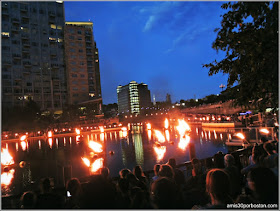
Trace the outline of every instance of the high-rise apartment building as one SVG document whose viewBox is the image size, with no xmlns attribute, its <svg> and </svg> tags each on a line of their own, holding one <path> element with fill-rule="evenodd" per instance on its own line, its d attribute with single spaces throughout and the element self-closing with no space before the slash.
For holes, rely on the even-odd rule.
<svg viewBox="0 0 280 211">
<path fill-rule="evenodd" d="M 95 43 L 93 35 L 93 22 L 66 22 L 65 27 L 65 55 L 67 74 L 67 80 L 68 96 L 69 104 L 92 105 L 96 113 L 101 113 L 102 98 L 101 93 L 100 75 L 99 64 L 99 59 L 98 50 Z"/>
<path fill-rule="evenodd" d="M 53 2 L 8 2 L 2 1 L 2 32 L 1 30 L 2 41 L 2 108 L 10 108 L 14 106 L 23 106 L 28 99 L 33 99 L 43 109 L 61 109 L 66 102 L 67 93 L 65 65 L 64 58 L 64 5 L 61 1 Z"/>
<path fill-rule="evenodd" d="M 151 104 L 150 90 L 148 90 L 148 85 L 143 83 L 139 84 L 135 81 L 131 81 L 128 85 L 122 86 L 121 85 L 117 87 L 118 103 L 119 114 L 139 114 L 143 113 L 142 111 L 148 107 L 152 105 Z"/>
</svg>

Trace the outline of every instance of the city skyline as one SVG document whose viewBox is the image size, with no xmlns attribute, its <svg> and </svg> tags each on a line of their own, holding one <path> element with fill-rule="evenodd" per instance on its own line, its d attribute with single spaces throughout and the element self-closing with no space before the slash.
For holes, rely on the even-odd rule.
<svg viewBox="0 0 280 211">
<path fill-rule="evenodd" d="M 157 101 L 164 101 L 167 93 L 171 94 L 172 102 L 179 101 L 180 99 L 201 98 L 211 94 L 217 94 L 221 92 L 219 85 L 227 83 L 227 76 L 220 74 L 208 77 L 208 69 L 202 67 L 202 65 L 210 62 L 215 59 L 219 60 L 224 57 L 223 53 L 217 54 L 215 50 L 211 48 L 213 42 L 216 36 L 214 29 L 220 27 L 221 15 L 227 12 L 219 7 L 225 2 L 71 2 L 65 1 L 65 21 L 93 21 L 93 32 L 99 49 L 101 82 L 103 104 L 117 103 L 117 96 L 115 91 L 118 85 L 126 84 L 133 80 L 146 83 L 148 84 L 151 91 L 151 96 L 155 95 Z"/>
</svg>

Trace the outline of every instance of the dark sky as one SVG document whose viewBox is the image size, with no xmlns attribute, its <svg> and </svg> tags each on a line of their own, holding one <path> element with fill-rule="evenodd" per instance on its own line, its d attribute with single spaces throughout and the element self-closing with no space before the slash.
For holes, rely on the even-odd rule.
<svg viewBox="0 0 280 211">
<path fill-rule="evenodd" d="M 198 98 L 202 98 L 210 94 L 218 94 L 221 90 L 218 85 L 227 83 L 227 75 L 218 74 L 209 78 L 207 69 L 202 67 L 203 64 L 222 59 L 225 54 L 222 52 L 218 54 L 211 46 L 216 37 L 214 29 L 220 27 L 221 17 L 219 16 L 226 12 L 220 7 L 223 2 L 158 2 L 154 1 L 148 2 L 77 2 L 73 1 L 71 2 L 65 2 L 65 17 L 66 21 L 92 21 L 94 24 L 94 37 L 99 48 L 101 81 L 103 102 L 105 104 L 117 102 L 117 96 L 116 89 L 118 85 L 125 85 L 134 80 L 140 83 L 146 83 L 151 91 L 151 98 L 154 94 L 157 101 L 161 101 L 165 100 L 166 93 L 170 93 L 173 102 L 183 99 Z"/>
</svg>

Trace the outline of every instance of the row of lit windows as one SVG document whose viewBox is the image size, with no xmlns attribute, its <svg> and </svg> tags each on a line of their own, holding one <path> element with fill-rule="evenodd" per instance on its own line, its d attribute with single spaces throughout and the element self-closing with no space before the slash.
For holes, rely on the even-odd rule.
<svg viewBox="0 0 280 211">
<path fill-rule="evenodd" d="M 50 28 L 55 29 L 57 29 L 62 30 L 62 26 L 57 25 L 57 27 L 55 24 L 51 24 L 50 27 Z"/>
<path fill-rule="evenodd" d="M 59 42 L 63 42 L 63 39 L 59 38 L 57 38 L 49 37 L 49 40 Z"/>
</svg>

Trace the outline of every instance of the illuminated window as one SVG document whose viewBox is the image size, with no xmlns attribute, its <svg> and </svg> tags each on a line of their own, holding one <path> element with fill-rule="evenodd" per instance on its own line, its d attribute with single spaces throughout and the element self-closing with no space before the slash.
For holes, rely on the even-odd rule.
<svg viewBox="0 0 280 211">
<path fill-rule="evenodd" d="M 90 98 L 91 97 L 94 97 L 96 95 L 93 93 L 89 93 Z"/>
<path fill-rule="evenodd" d="M 58 37 L 57 42 L 61 43 L 62 41 L 63 43 L 63 39 L 59 38 Z"/>
<path fill-rule="evenodd" d="M 56 38 L 49 37 L 49 40 L 56 41 Z"/>
<path fill-rule="evenodd" d="M 58 24 L 57 29 L 62 30 L 62 26 L 59 26 Z"/>
<path fill-rule="evenodd" d="M 50 26 L 52 29 L 56 29 L 56 25 L 55 24 L 51 24 Z"/>
<path fill-rule="evenodd" d="M 9 37 L 9 32 L 3 32 L 1 33 L 4 37 L 5 36 Z"/>
<path fill-rule="evenodd" d="M 98 60 L 95 60 L 95 62 L 98 62 Z"/>
</svg>

